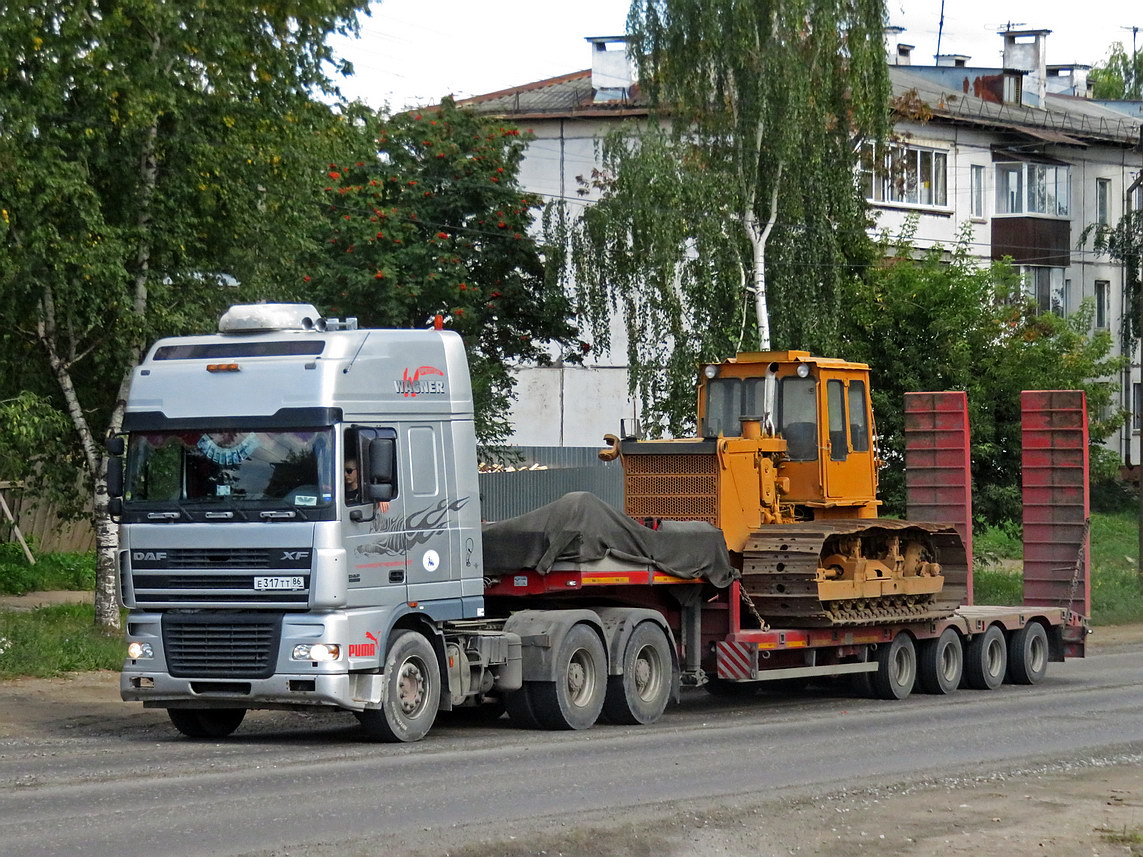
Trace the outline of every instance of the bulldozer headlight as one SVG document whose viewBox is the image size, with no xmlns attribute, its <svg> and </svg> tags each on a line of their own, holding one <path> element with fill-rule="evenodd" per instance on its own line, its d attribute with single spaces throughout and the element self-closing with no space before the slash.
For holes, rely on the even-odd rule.
<svg viewBox="0 0 1143 857">
<path fill-rule="evenodd" d="M 810 368 L 808 364 L 802 363 L 797 366 L 796 371 L 797 375 L 801 378 L 805 378 L 809 376 L 810 372 Z"/>
<path fill-rule="evenodd" d="M 340 646 L 336 644 L 316 643 L 318 644 L 305 644 L 295 646 L 292 653 L 292 659 L 301 661 L 322 662 L 336 661 L 340 655 Z"/>
<path fill-rule="evenodd" d="M 703 373 L 708 380 L 712 380 L 718 376 L 719 370 L 719 366 L 711 364 L 706 366 L 703 371 Z"/>
</svg>

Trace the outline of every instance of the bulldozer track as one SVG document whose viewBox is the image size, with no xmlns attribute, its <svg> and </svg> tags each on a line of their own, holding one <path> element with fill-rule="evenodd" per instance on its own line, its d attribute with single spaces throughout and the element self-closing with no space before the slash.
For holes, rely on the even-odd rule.
<svg viewBox="0 0 1143 857">
<path fill-rule="evenodd" d="M 968 567 L 963 542 L 951 525 L 884 519 L 851 519 L 768 526 L 751 534 L 742 555 L 742 587 L 761 615 L 769 622 L 797 620 L 799 624 L 822 627 L 932 620 L 949 617 L 966 596 Z M 824 601 L 820 597 L 817 575 L 830 536 L 859 536 L 870 543 L 896 535 L 903 542 L 921 539 L 940 566 L 945 583 L 939 592 Z"/>
</svg>

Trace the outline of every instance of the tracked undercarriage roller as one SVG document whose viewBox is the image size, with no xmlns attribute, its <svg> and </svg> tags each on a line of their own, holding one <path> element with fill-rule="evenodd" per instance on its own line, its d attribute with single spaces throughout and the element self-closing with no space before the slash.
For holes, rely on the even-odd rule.
<svg viewBox="0 0 1143 857">
<path fill-rule="evenodd" d="M 742 585 L 765 620 L 814 626 L 852 625 L 942 618 L 951 615 L 967 594 L 967 561 L 962 541 L 952 526 L 882 519 L 855 519 L 768 526 L 751 534 L 743 552 Z"/>
</svg>

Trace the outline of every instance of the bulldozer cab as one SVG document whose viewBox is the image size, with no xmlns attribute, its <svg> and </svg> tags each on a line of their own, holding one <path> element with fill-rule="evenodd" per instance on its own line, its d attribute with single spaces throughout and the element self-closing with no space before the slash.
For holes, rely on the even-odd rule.
<svg viewBox="0 0 1143 857">
<path fill-rule="evenodd" d="M 704 368 L 698 388 L 698 431 L 703 438 L 774 437 L 785 440 L 785 449 L 773 456 L 781 476 L 790 480 L 782 501 L 803 507 L 808 517 L 875 517 L 877 478 L 867 365 L 814 356 L 801 351 L 747 353 Z"/>
</svg>

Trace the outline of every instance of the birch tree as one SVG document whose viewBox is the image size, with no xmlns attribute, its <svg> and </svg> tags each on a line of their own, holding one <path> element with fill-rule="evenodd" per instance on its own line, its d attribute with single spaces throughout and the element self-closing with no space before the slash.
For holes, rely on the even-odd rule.
<svg viewBox="0 0 1143 857">
<path fill-rule="evenodd" d="M 653 424 L 678 431 L 692 412 L 694 362 L 725 357 L 734 348 L 794 347 L 833 351 L 841 341 L 844 285 L 872 259 L 864 202 L 854 180 L 859 141 L 883 137 L 887 129 L 889 84 L 883 46 L 884 0 L 635 0 L 629 16 L 630 50 L 639 68 L 639 85 L 654 109 L 645 125 L 611 134 L 601 145 L 601 167 L 583 179 L 584 190 L 600 197 L 571 228 L 571 270 L 585 319 L 595 319 L 595 336 L 607 345 L 607 311 L 622 312 L 628 329 L 631 383 Z"/>
<path fill-rule="evenodd" d="M 4 331 L 4 393 L 14 384 L 69 417 L 73 451 L 93 491 L 98 548 L 96 622 L 111 630 L 120 625 L 115 584 L 116 531 L 107 514 L 106 461 L 102 440 L 120 427 L 131 369 L 144 345 L 158 335 L 200 328 L 237 297 L 278 297 L 296 278 L 287 275 L 292 259 L 307 250 L 320 183 L 315 178 L 336 124 L 328 108 L 311 100 L 311 91 L 329 87 L 329 33 L 352 31 L 365 0 L 294 0 L 290 3 L 240 0 L 176 3 L 165 0 L 33 0 L 0 6 L 0 323 Z M 77 491 L 73 475 L 70 485 L 53 483 L 58 494 Z M 49 474 L 41 470 L 37 490 L 50 491 Z M 238 279 L 246 289 L 224 287 Z M 30 404 L 23 412 L 43 413 Z"/>
</svg>

